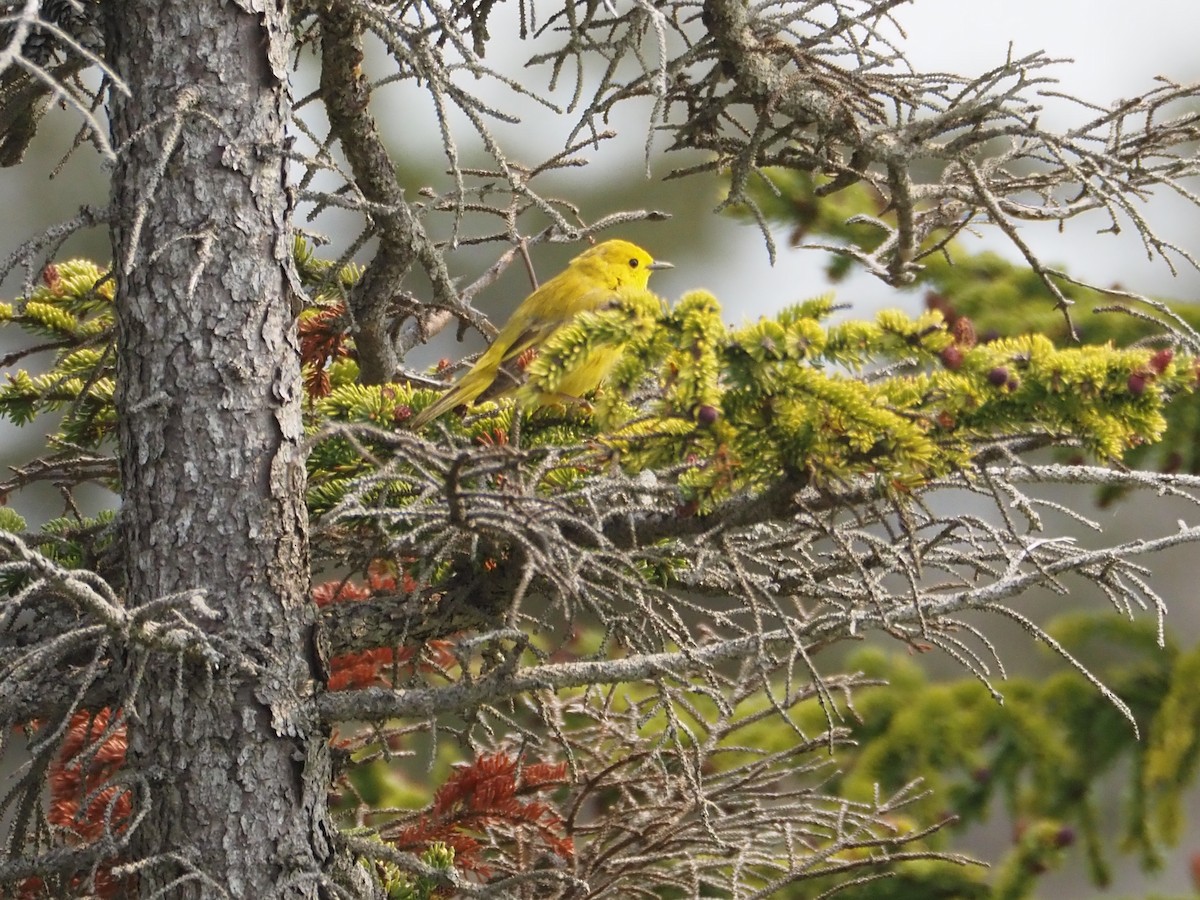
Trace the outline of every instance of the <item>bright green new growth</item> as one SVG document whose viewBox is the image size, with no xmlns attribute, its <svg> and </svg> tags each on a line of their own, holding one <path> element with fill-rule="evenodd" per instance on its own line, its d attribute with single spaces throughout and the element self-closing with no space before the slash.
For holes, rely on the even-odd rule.
<svg viewBox="0 0 1200 900">
<path fill-rule="evenodd" d="M 433 900 L 437 897 L 445 895 L 446 886 L 453 883 L 455 850 L 441 842 L 434 842 L 419 855 L 420 862 L 436 871 L 433 878 L 411 872 L 389 861 L 374 859 L 368 863 L 374 871 L 380 889 L 388 900 Z M 378 833 L 368 828 L 363 828 L 360 839 L 383 843 Z"/>
<path fill-rule="evenodd" d="M 687 465 L 678 478 L 686 500 L 706 509 L 738 492 L 761 490 L 785 477 L 819 483 L 869 474 L 897 487 L 912 486 L 970 463 L 982 445 L 1017 436 L 1045 442 L 1069 442 L 1103 459 L 1116 459 L 1129 448 L 1162 436 L 1164 400 L 1193 384 L 1192 368 L 1173 359 L 1151 373 L 1149 351 L 1093 347 L 1059 349 L 1035 335 L 961 348 L 937 311 L 913 319 L 898 311 L 882 311 L 874 321 L 827 326 L 822 323 L 832 310 L 832 298 L 820 298 L 783 311 L 778 315 L 731 331 L 722 324 L 720 306 L 711 294 L 696 290 L 651 322 L 651 304 L 636 317 L 617 310 L 591 315 L 552 340 L 529 372 L 531 379 L 554 379 L 559 360 L 599 341 L 625 345 L 625 355 L 599 399 L 595 416 L 575 438 L 595 437 L 631 472 Z M 485 414 L 467 423 L 467 432 L 477 437 L 504 424 Z M 537 443 L 539 423 L 551 417 L 533 415 L 530 425 Z M 872 367 L 889 366 L 888 375 L 863 377 Z M 950 368 L 943 357 L 949 347 L 956 351 Z"/>
<path fill-rule="evenodd" d="M 85 260 L 72 260 L 47 268 L 42 281 L 19 308 L 0 302 L 0 326 L 15 325 L 41 342 L 38 349 L 55 351 L 55 362 L 46 374 L 34 376 L 24 370 L 7 373 L 0 388 L 0 416 L 21 426 L 48 412 L 65 411 L 56 440 L 86 447 L 97 447 L 115 426 L 112 404 L 114 385 L 112 357 L 106 347 L 113 328 L 112 301 L 114 286 L 104 270 Z M 18 353 L 3 362 L 10 364 L 28 353 Z"/>
<path fill-rule="evenodd" d="M 603 389 L 583 402 L 522 412 L 514 400 L 478 405 L 466 416 L 446 415 L 419 435 L 406 428 L 413 415 L 441 394 L 404 384 L 361 386 L 352 357 L 326 359 L 329 393 L 306 404 L 312 436 L 308 503 L 320 527 L 345 528 L 347 543 L 362 552 L 357 520 L 402 536 L 424 527 L 452 533 L 442 512 L 455 491 L 505 504 L 511 477 L 569 513 L 589 502 L 588 487 L 611 474 L 635 476 L 630 485 L 672 497 L 680 520 L 712 512 L 750 496 L 856 483 L 903 506 L 910 491 L 946 473 L 972 470 L 1003 446 L 1066 445 L 1108 461 L 1162 438 L 1169 401 L 1195 387 L 1195 360 L 1159 349 L 1116 349 L 1111 345 L 1058 347 L 1039 333 L 977 343 L 953 328 L 936 308 L 916 317 L 888 310 L 871 320 L 830 324 L 833 298 L 818 297 L 765 319 L 729 328 L 712 293 L 692 290 L 670 306 L 649 291 L 629 294 L 621 305 L 584 314 L 549 340 L 525 370 L 535 389 L 549 394 L 575 361 L 605 346 L 623 350 Z M 980 742 L 938 738 L 930 722 L 948 722 L 984 740 L 1002 732 L 1051 746 L 1050 725 L 1074 728 L 1104 720 L 1113 744 L 1090 741 L 1087 765 L 1106 763 L 1130 752 L 1131 733 L 1107 699 L 1074 674 L 1053 682 L 1057 693 L 1023 707 L 1024 686 L 1010 683 L 1005 707 L 978 681 L 945 689 L 907 685 L 903 672 L 879 664 L 875 671 L 894 680 L 893 689 L 858 695 L 863 752 L 844 773 L 846 796 L 859 796 L 877 782 L 894 786 L 915 774 L 900 763 L 932 761 L 934 774 L 971 765 L 964 751 Z M 12 372 L 0 390 L 0 414 L 21 424 L 48 413 L 63 414 L 59 440 L 64 457 L 110 448 L 115 420 L 107 339 L 112 331 L 111 284 L 100 267 L 72 261 L 55 267 L 22 310 L 0 305 L 0 323 L 18 325 L 55 354 L 47 375 Z M 1163 684 L 1148 725 L 1132 844 L 1149 854 L 1179 829 L 1178 791 L 1193 779 L 1197 763 L 1195 654 L 1167 657 L 1177 667 Z M 1051 818 L 1081 761 L 1065 751 L 1046 760 L 1031 752 L 1002 759 L 1020 771 L 997 772 L 989 793 L 967 779 L 945 780 L 936 803 L 949 799 L 966 815 L 983 809 L 994 792 L 1017 809 L 1029 781 L 1048 803 L 1034 810 Z M 112 539 L 110 515 L 91 520 L 63 518 L 44 527 L 39 549 L 70 566 L 88 566 Z M 682 553 L 636 557 L 616 591 L 687 586 L 688 566 Z M 909 863 L 881 896 L 903 896 L 897 885 L 912 881 L 911 896 L 927 896 L 928 884 L 953 884 L 966 896 L 980 885 L 977 875 L 933 860 Z M 1047 863 L 1056 833 L 1039 821 L 998 874 L 1013 897 L 1029 890 L 1029 862 Z M 309 255 L 297 263 L 322 312 L 331 310 L 356 273 L 330 268 Z M 435 887 L 398 874 L 389 885 L 395 896 L 420 897 Z M 453 567 L 441 560 L 421 573 L 437 592 Z M 826 710 L 813 701 L 797 718 L 811 714 L 814 733 L 823 729 Z M 1138 684 L 1115 679 L 1117 693 L 1137 704 Z M 23 530 L 26 524 L 0 507 L 0 529 Z M 97 453 L 97 477 L 115 485 L 115 470 Z M 467 458 L 483 461 L 460 474 L 454 465 Z M 338 424 L 369 425 L 375 430 L 337 429 Z M 1088 822 L 1072 824 L 1091 842 Z M 447 869 L 450 861 L 427 858 L 428 865 Z M 776 728 L 779 739 L 794 740 L 794 733 Z"/>
<path fill-rule="evenodd" d="M 914 318 L 891 309 L 872 320 L 828 325 L 833 298 L 816 298 L 736 329 L 725 326 L 717 299 L 705 291 L 691 291 L 670 307 L 649 291 L 631 292 L 619 306 L 583 314 L 553 337 L 527 367 L 528 389 L 551 394 L 575 360 L 608 346 L 624 350 L 607 383 L 588 404 L 534 411 L 525 417 L 524 446 L 576 446 L 576 466 L 547 473 L 547 487 L 569 483 L 615 461 L 628 473 L 669 470 L 685 507 L 701 513 L 742 492 L 759 492 L 781 482 L 820 485 L 866 475 L 886 490 L 902 491 L 972 463 L 976 455 L 1005 440 L 1073 446 L 1106 461 L 1163 437 L 1166 401 L 1194 386 L 1193 360 L 1106 345 L 1058 348 L 1036 333 L 972 345 L 954 334 L 936 309 Z M 102 343 L 112 331 L 111 282 L 91 263 L 74 261 L 55 266 L 22 309 L 0 308 L 1 318 L 45 339 L 57 353 L 50 371 L 38 377 L 18 369 L 0 389 L 0 414 L 21 425 L 44 413 L 65 411 L 57 440 L 81 448 L 98 449 L 114 429 L 112 365 Z M 364 386 L 354 382 L 354 363 L 341 359 L 328 366 L 332 391 L 309 405 L 311 429 L 329 422 L 368 423 L 390 431 L 439 395 L 406 385 Z M 350 480 L 375 466 L 347 441 L 336 437 L 316 444 L 310 463 L 313 509 L 318 512 L 335 504 Z M 514 406 L 506 399 L 430 426 L 475 440 L 506 441 Z M 328 286 L 332 273 L 303 256 L 304 270 Z M 403 478 L 387 490 L 392 502 L 404 503 Z M 347 286 L 343 273 L 333 274 L 333 284 Z"/>
<path fill-rule="evenodd" d="M 625 308 L 588 314 L 551 340 L 526 373 L 546 391 L 572 359 L 602 343 L 623 344 L 625 353 L 591 410 L 538 411 L 527 417 L 521 437 L 525 447 L 579 445 L 580 473 L 614 459 L 629 473 L 672 468 L 684 503 L 702 512 L 742 491 L 760 491 L 784 479 L 819 484 L 869 474 L 884 487 L 902 490 L 970 464 L 976 453 L 1006 439 L 1073 445 L 1103 460 L 1117 459 L 1128 449 L 1160 438 L 1165 426 L 1164 403 L 1178 392 L 1191 390 L 1194 378 L 1189 360 L 1170 360 L 1160 372 L 1150 370 L 1151 351 L 1106 347 L 1055 348 L 1048 340 L 1032 335 L 959 349 L 953 370 L 946 367 L 941 354 L 957 344 L 937 311 L 916 318 L 886 310 L 873 321 L 824 326 L 833 301 L 823 297 L 735 330 L 724 327 L 716 298 L 696 290 L 664 314 L 650 301 L 634 316 Z M 314 406 L 318 419 L 386 425 L 407 405 L 417 409 L 436 395 L 398 385 L 381 388 L 344 384 Z M 503 400 L 439 425 L 473 440 L 506 440 L 514 405 Z M 363 470 L 362 456 L 347 446 L 327 458 L 319 448 L 312 476 L 323 509 L 337 498 L 332 482 Z M 888 374 L 865 377 L 884 365 Z"/>
<path fill-rule="evenodd" d="M 944 244 L 931 240 L 913 288 L 923 292 L 926 306 L 943 312 L 952 325 L 960 318 L 969 322 L 980 337 L 1038 335 L 1061 347 L 1118 345 L 1164 347 L 1164 332 L 1179 331 L 1192 347 L 1200 333 L 1200 308 L 1194 304 L 1146 305 L 1121 292 L 1107 293 L 1056 276 L 1055 281 L 1062 294 L 1072 302 L 1069 321 L 1051 293 L 1028 265 L 1009 261 L 992 252 L 968 253 L 965 240 Z M 879 200 L 863 182 L 828 195 L 818 196 L 817 186 L 807 173 L 768 169 L 769 186 L 760 181 L 752 194 L 764 216 L 792 228 L 792 243 L 813 242 L 825 246 L 850 245 L 871 249 L 882 233 L 867 222 L 878 213 Z M 1136 442 L 1122 454 L 1122 461 L 1132 468 L 1154 468 L 1200 474 L 1200 396 L 1169 403 L 1164 412 L 1168 427 L 1158 440 Z M 852 257 L 824 254 L 830 279 L 836 281 L 852 270 Z M 1100 497 L 1111 501 L 1120 491 L 1104 488 Z"/>
</svg>

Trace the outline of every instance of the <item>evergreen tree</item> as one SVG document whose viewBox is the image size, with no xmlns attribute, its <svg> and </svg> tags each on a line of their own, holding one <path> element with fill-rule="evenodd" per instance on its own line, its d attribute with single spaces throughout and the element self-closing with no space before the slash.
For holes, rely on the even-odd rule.
<svg viewBox="0 0 1200 900">
<path fill-rule="evenodd" d="M 80 117 L 77 143 L 110 163 L 111 201 L 27 241 L 4 269 L 26 279 L 0 320 L 20 345 L 5 358 L 0 414 L 18 425 L 54 421 L 46 450 L 0 484 L 0 746 L 16 767 L 0 796 L 0 889 L 15 896 L 346 897 L 1029 896 L 1040 873 L 1081 844 L 1099 883 L 1110 877 L 1095 795 L 1103 775 L 1132 760 L 1136 787 L 1125 827 L 1147 866 L 1181 834 L 1180 789 L 1193 781 L 1200 742 L 1194 685 L 1200 655 L 1169 640 L 1147 559 L 1200 538 L 1200 526 L 1113 542 L 1085 513 L 1090 493 L 1150 492 L 1200 504 L 1191 435 L 1200 338 L 1184 315 L 1128 292 L 1101 292 L 1045 265 L 1016 225 L 1098 211 L 1131 223 L 1152 253 L 1193 260 L 1155 234 L 1137 199 L 1195 175 L 1196 88 L 1164 82 L 1064 135 L 1043 129 L 1034 98 L 1051 61 L 1037 53 L 969 78 L 901 69 L 892 1 L 750 6 L 731 0 L 522 7 L 518 31 L 553 86 L 574 76 L 572 135 L 536 166 L 517 163 L 494 131 L 512 115 L 484 100 L 480 78 L 551 107 L 538 88 L 484 61 L 492 40 L 511 40 L 494 3 L 31 1 L 4 3 L 0 162 L 17 163 L 51 99 Z M 833 296 L 814 298 L 747 325 L 727 326 L 721 304 L 744 301 L 697 290 L 667 299 L 639 290 L 571 321 L 522 361 L 524 376 L 551 393 L 577 361 L 605 348 L 622 355 L 598 393 L 533 409 L 501 396 L 412 430 L 411 419 L 440 396 L 452 366 L 418 372 L 407 355 L 449 325 L 494 334 L 473 301 L 514 262 L 662 216 L 646 209 L 591 219 L 543 185 L 607 139 L 601 125 L 628 98 L 649 98 L 649 129 L 704 155 L 673 174 L 723 183 L 726 209 L 757 220 L 773 251 L 771 219 L 836 255 L 835 278 L 852 265 L 927 296 L 925 311 L 836 321 Z M 378 129 L 380 91 L 400 79 L 424 91 L 443 139 L 447 172 L 409 190 Z M 988 629 L 1006 618 L 1068 662 L 1067 673 L 1040 684 L 1008 678 Z M 952 820 L 975 821 L 1001 801 L 1022 828 L 993 874 L 956 850 Z M 842 661 L 830 649 L 872 634 L 951 656 L 972 677 L 944 686 L 877 650 Z M 1043 628 L 1013 605 L 1037 586 L 1106 598 L 1120 619 L 1071 618 Z M 990 224 L 1011 239 L 1026 265 L 964 255 L 955 237 Z M 358 217 L 359 235 L 328 255 L 299 225 L 333 211 Z M 57 485 L 67 514 L 33 530 L 19 513 L 25 487 Z M 67 237 L 100 226 L 112 235 L 111 261 L 61 258 Z M 100 483 L 121 498 L 117 512 L 84 516 L 73 492 Z M 1119 325 L 1079 325 L 1078 301 L 1104 297 Z M 1089 546 L 1053 529 L 1060 513 L 1098 533 Z M 466 250 L 488 253 L 489 269 L 465 283 Z M 293 97 L 295 71 L 317 73 L 314 93 Z M 1079 486 L 1077 507 L 1046 498 L 1059 485 Z M 466 162 L 468 138 L 491 162 Z"/>
</svg>

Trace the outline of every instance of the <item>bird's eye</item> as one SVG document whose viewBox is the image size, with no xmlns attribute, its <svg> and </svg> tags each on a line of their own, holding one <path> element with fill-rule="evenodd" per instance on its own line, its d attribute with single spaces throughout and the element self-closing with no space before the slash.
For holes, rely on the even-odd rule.
<svg viewBox="0 0 1200 900">
<path fill-rule="evenodd" d="M 633 268 L 637 268 L 639 264 L 638 259 L 632 257 L 629 261 L 629 265 Z"/>
</svg>

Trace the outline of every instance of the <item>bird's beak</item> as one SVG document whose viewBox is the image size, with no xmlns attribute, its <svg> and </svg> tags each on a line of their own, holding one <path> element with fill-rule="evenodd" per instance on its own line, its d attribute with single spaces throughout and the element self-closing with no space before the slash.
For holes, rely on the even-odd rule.
<svg viewBox="0 0 1200 900">
<path fill-rule="evenodd" d="M 654 260 L 647 267 L 648 270 L 660 270 L 674 268 L 673 264 L 669 262 Z"/>
</svg>

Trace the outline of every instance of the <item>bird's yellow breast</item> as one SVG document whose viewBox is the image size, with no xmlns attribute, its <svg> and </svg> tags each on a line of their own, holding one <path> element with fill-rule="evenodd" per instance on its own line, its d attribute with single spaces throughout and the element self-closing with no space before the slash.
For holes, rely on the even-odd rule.
<svg viewBox="0 0 1200 900">
<path fill-rule="evenodd" d="M 623 347 L 603 346 L 595 349 L 576 365 L 566 372 L 557 385 L 556 393 L 569 397 L 579 398 L 593 390 L 606 379 L 623 354 Z"/>
</svg>

